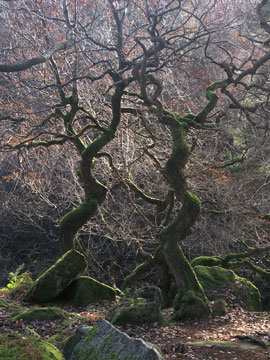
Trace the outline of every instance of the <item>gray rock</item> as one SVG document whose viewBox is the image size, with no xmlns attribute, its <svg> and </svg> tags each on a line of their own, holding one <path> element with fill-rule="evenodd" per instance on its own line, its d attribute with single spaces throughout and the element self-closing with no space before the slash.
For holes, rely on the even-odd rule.
<svg viewBox="0 0 270 360">
<path fill-rule="evenodd" d="M 84 326 L 77 329 L 67 342 L 64 349 L 64 355 L 66 360 L 100 360 L 98 359 L 107 360 L 164 360 L 158 348 L 154 345 L 137 338 L 131 338 L 126 334 L 120 331 L 107 321 L 102 319 L 95 326 L 91 327 Z"/>
</svg>

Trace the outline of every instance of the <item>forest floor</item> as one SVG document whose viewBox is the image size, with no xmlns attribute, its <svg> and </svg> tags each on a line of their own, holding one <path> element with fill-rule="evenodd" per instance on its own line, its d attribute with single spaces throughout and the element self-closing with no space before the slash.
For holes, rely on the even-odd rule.
<svg viewBox="0 0 270 360">
<path fill-rule="evenodd" d="M 240 309 L 231 308 L 225 316 L 219 317 L 212 317 L 199 321 L 182 322 L 174 323 L 170 326 L 166 327 L 155 326 L 141 327 L 134 327 L 126 329 L 121 329 L 134 336 L 140 337 L 159 346 L 163 354 L 165 359 L 184 360 L 184 359 L 203 360 L 270 360 L 270 313 L 251 313 Z M 202 347 L 191 343 L 205 342 Z M 248 349 L 239 348 L 244 344 Z M 246 339 L 240 340 L 238 337 L 244 338 L 246 335 Z"/>
<path fill-rule="evenodd" d="M 270 360 L 270 313 L 250 313 L 238 307 L 231 307 L 225 316 L 219 317 L 212 317 L 200 321 L 180 322 L 171 323 L 171 325 L 163 327 L 157 324 L 138 326 L 117 327 L 122 331 L 126 332 L 129 336 L 142 338 L 147 341 L 157 345 L 161 350 L 166 360 L 252 360 Z M 78 319 L 61 325 L 55 321 L 33 321 L 25 324 L 22 320 L 15 322 L 10 321 L 12 311 L 9 306 L 4 306 L 10 302 L 6 293 L 0 295 L 0 334 L 11 332 L 22 332 L 27 328 L 36 332 L 45 340 L 56 334 L 60 334 L 63 338 L 71 333 L 74 329 L 82 324 L 87 324 L 92 325 L 101 318 L 106 318 L 110 308 L 115 304 L 108 302 L 99 303 L 94 306 L 88 307 L 84 309 L 76 309 L 66 306 L 61 308 L 70 311 L 75 312 L 79 315 Z M 25 306 L 30 307 L 30 303 L 25 303 L 21 298 L 13 299 L 12 308 Z M 172 312 L 171 310 L 165 310 L 164 315 L 169 318 Z M 199 346 L 193 343 L 204 341 L 203 346 Z M 238 347 L 245 344 L 245 349 Z M 56 306 L 56 304 L 48 304 L 48 306 Z M 215 343 L 205 343 L 205 342 L 215 341 Z M 228 343 L 231 347 L 225 347 Z"/>
</svg>

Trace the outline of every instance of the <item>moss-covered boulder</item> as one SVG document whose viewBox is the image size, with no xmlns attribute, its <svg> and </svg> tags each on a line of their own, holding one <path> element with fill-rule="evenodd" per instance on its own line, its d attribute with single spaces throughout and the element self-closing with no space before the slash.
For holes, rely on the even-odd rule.
<svg viewBox="0 0 270 360">
<path fill-rule="evenodd" d="M 93 327 L 86 326 L 78 328 L 66 343 L 63 352 L 66 360 L 136 360 L 164 360 L 160 352 L 155 345 L 146 342 L 141 339 L 131 338 L 125 333 L 121 332 L 108 322 L 106 320 L 102 319 Z"/>
<path fill-rule="evenodd" d="M 39 308 L 29 309 L 19 313 L 11 318 L 11 321 L 16 321 L 21 319 L 26 322 L 37 321 L 51 321 L 59 319 L 63 319 L 68 318 L 70 314 L 68 312 L 57 307 L 45 307 L 43 308 Z"/>
<path fill-rule="evenodd" d="M 156 304 L 152 303 L 144 303 L 121 308 L 116 311 L 112 318 L 112 323 L 118 325 L 122 325 L 131 324 L 138 325 L 154 323 L 158 323 L 162 325 L 168 325 L 167 321 L 162 314 L 160 308 Z"/>
<path fill-rule="evenodd" d="M 70 284 L 70 285 L 61 295 L 61 299 L 66 299 L 71 301 L 73 305 L 79 307 L 86 306 L 92 303 L 102 300 L 115 300 L 116 296 L 116 292 L 113 288 L 94 279 L 90 277 L 85 276 L 81 276 Z"/>
<path fill-rule="evenodd" d="M 64 360 L 64 356 L 56 347 L 49 343 L 40 339 L 40 338 L 34 336 L 30 336 L 23 334 L 13 333 L 0 336 L 0 359 L 11 360 Z"/>
<path fill-rule="evenodd" d="M 209 316 L 210 310 L 209 304 L 200 297 L 199 297 L 194 291 L 190 290 L 185 293 L 185 295 L 181 297 L 180 293 L 176 295 L 173 301 L 173 305 L 175 312 L 172 317 L 172 321 L 173 320 L 177 321 L 182 320 L 197 319 Z"/>
<path fill-rule="evenodd" d="M 206 266 L 220 266 L 222 262 L 223 258 L 219 256 L 201 256 L 192 260 L 191 263 L 192 267 L 199 266 L 197 265 Z"/>
<path fill-rule="evenodd" d="M 57 260 L 56 263 L 47 270 L 35 281 L 30 289 L 27 294 L 28 299 L 32 301 L 37 303 L 41 303 L 48 302 L 56 298 L 61 293 L 77 278 L 81 275 L 84 274 L 87 268 L 87 262 L 84 256 L 79 252 L 74 250 L 70 250 Z"/>
<path fill-rule="evenodd" d="M 261 298 L 259 290 L 249 281 L 246 279 L 238 276 L 231 270 L 226 269 L 216 266 L 195 266 L 194 270 L 199 280 L 207 295 L 208 299 L 213 300 L 220 298 L 227 299 L 231 293 L 235 297 L 235 301 L 239 304 L 245 309 L 249 311 L 261 311 Z"/>
</svg>

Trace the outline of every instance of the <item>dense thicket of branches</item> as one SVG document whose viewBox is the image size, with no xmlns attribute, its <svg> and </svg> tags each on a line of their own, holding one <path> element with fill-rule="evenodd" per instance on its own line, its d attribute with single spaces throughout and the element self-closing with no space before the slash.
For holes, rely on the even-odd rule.
<svg viewBox="0 0 270 360">
<path fill-rule="evenodd" d="M 57 235 L 62 253 L 75 246 L 89 253 L 91 271 L 100 276 L 108 275 L 112 280 L 116 274 L 126 276 L 136 263 L 136 253 L 145 256 L 147 271 L 155 264 L 172 273 L 178 286 L 178 297 L 174 304 L 180 318 L 195 311 L 181 308 L 184 301 L 207 312 L 207 300 L 180 246 L 180 241 L 189 257 L 240 250 L 240 239 L 251 246 L 268 246 L 269 185 L 268 106 L 269 88 L 269 1 L 247 2 L 211 1 L 120 1 L 21 1 L 0 2 L 1 28 L 2 32 L 0 57 L 1 114 L 2 182 L 3 206 L 2 217 L 8 225 L 3 226 L 4 239 L 3 248 L 12 240 L 17 244 L 17 238 L 47 240 L 53 248 Z M 15 239 L 10 239 L 10 227 L 16 229 Z M 13 154 L 15 150 L 19 161 L 19 167 Z M 103 255 L 97 258 L 97 248 Z"/>
</svg>

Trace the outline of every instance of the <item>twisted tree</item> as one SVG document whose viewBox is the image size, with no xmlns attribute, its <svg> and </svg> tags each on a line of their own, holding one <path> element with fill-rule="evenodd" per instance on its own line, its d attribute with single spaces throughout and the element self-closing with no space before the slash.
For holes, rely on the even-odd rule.
<svg viewBox="0 0 270 360">
<path fill-rule="evenodd" d="M 5 30 L 1 40 L 2 44 L 0 72 L 2 89 L 1 100 L 2 150 L 16 150 L 23 154 L 41 147 L 46 148 L 55 146 L 74 147 L 78 161 L 78 177 L 84 192 L 84 199 L 76 208 L 68 210 L 61 220 L 59 227 L 59 245 L 62 253 L 76 246 L 76 234 L 93 216 L 104 201 L 109 190 L 102 178 L 98 178 L 95 170 L 101 160 L 107 159 L 113 175 L 118 177 L 122 183 L 139 197 L 158 209 L 154 219 L 141 213 L 134 200 L 132 204 L 152 232 L 156 249 L 154 255 L 148 254 L 149 260 L 137 268 L 125 281 L 124 287 L 157 264 L 161 265 L 164 294 L 169 283 L 168 271 L 173 274 L 177 287 L 177 294 L 174 298 L 175 319 L 205 316 L 210 312 L 207 298 L 189 262 L 183 253 L 180 242 L 188 236 L 200 213 L 200 200 L 190 189 L 184 173 L 190 154 L 190 135 L 204 131 L 217 131 L 217 125 L 233 109 L 243 115 L 252 125 L 267 129 L 268 72 L 257 73 L 265 68 L 270 58 L 268 47 L 269 42 L 265 35 L 269 28 L 262 12 L 268 1 L 261 1 L 257 8 L 257 19 L 261 24 L 256 38 L 240 26 L 240 15 L 235 16 L 230 0 L 221 4 L 215 0 L 211 0 L 206 4 L 202 1 L 150 1 L 114 0 L 90 2 L 82 0 L 72 2 L 55 0 L 35 2 L 21 0 L 14 2 L 1 1 L 0 6 Z M 146 158 L 153 163 L 163 179 L 163 188 L 167 194 L 156 197 L 144 190 L 133 181 L 132 165 L 142 158 Z M 190 64 L 195 65 L 204 61 L 213 71 L 214 76 L 207 78 L 205 98 L 191 94 L 191 101 L 179 105 L 179 99 L 186 93 L 185 85 L 194 75 Z M 127 128 L 133 123 L 139 146 L 129 164 L 107 145 L 112 144 L 119 129 Z M 165 156 L 159 156 L 163 140 L 166 147 Z M 158 128 L 166 134 L 166 138 L 158 136 Z M 236 31 L 235 44 L 228 40 Z M 177 77 L 182 72 L 183 85 Z M 247 17 L 246 13 L 242 13 L 242 20 Z M 220 92 L 221 104 L 217 103 Z M 207 105 L 201 105 L 202 99 Z"/>
</svg>

